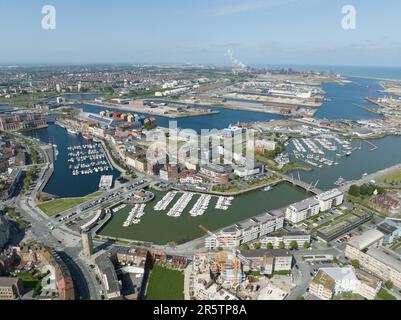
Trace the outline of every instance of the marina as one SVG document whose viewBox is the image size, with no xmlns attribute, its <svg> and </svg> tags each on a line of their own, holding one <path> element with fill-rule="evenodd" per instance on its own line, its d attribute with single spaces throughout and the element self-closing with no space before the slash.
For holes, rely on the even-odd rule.
<svg viewBox="0 0 401 320">
<path fill-rule="evenodd" d="M 72 172 L 73 176 L 93 174 L 93 173 L 106 172 L 111 170 L 111 166 L 108 160 L 105 152 L 101 144 L 95 143 L 90 144 L 86 144 L 71 146 L 67 148 L 69 152 L 68 157 L 69 168 Z"/>
<path fill-rule="evenodd" d="M 336 137 L 329 139 L 330 138 L 298 139 L 293 139 L 292 144 L 293 148 L 292 152 L 295 158 L 296 159 L 304 162 L 314 167 L 322 168 L 324 166 L 331 166 L 339 164 L 338 160 L 342 157 L 351 156 L 352 152 L 358 148 L 352 150 L 352 146 L 351 142 Z"/>
<path fill-rule="evenodd" d="M 189 192 L 185 192 L 177 201 L 173 206 L 168 212 L 167 215 L 171 217 L 176 217 L 174 218 L 180 217 L 191 200 L 194 195 L 194 194 Z"/>
<path fill-rule="evenodd" d="M 166 210 L 177 194 L 179 192 L 175 191 L 170 191 L 172 192 L 168 192 L 154 207 L 154 210 L 157 211 L 161 211 Z"/>
<path fill-rule="evenodd" d="M 145 212 L 144 210 L 145 210 L 146 205 L 144 204 L 136 204 L 131 210 L 126 220 L 123 224 L 123 227 L 128 227 L 134 224 L 138 224 L 141 222 L 141 218 L 144 216 Z"/>
<path fill-rule="evenodd" d="M 210 201 L 212 197 L 211 195 L 201 195 L 198 200 L 190 211 L 191 216 L 195 217 L 198 216 L 202 216 L 208 208 Z"/>
<path fill-rule="evenodd" d="M 118 237 L 122 239 L 130 239 L 140 241 L 151 241 L 157 244 L 165 245 L 170 242 L 183 243 L 195 239 L 204 235 L 203 231 L 199 229 L 199 225 L 202 225 L 213 231 L 226 226 L 268 211 L 278 209 L 311 196 L 312 194 L 286 183 L 282 183 L 274 187 L 272 191 L 266 193 L 261 190 L 252 191 L 245 194 L 236 196 L 232 201 L 232 205 L 226 210 L 216 209 L 216 205 L 219 197 L 212 196 L 207 209 L 203 215 L 194 217 L 189 212 L 195 205 L 201 195 L 195 194 L 180 216 L 173 218 L 167 215 L 154 210 L 154 206 L 162 199 L 166 196 L 167 192 L 155 191 L 155 199 L 146 205 L 145 214 L 141 219 L 140 224 L 133 224 L 128 227 L 122 227 L 128 216 L 131 210 L 135 206 L 129 205 L 113 214 L 112 218 L 103 227 L 99 232 L 100 236 L 111 237 Z M 174 206 L 174 201 L 172 201 L 166 210 L 168 210 Z M 181 199 L 176 196 L 175 201 Z"/>
<path fill-rule="evenodd" d="M 220 196 L 217 201 L 215 208 L 221 210 L 228 210 L 231 205 L 232 205 L 232 201 L 234 200 L 234 197 L 226 197 Z"/>
</svg>

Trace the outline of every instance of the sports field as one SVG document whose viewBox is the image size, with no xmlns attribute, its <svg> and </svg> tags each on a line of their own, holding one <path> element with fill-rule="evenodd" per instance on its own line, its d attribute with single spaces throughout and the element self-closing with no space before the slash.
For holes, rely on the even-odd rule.
<svg viewBox="0 0 401 320">
<path fill-rule="evenodd" d="M 146 294 L 146 300 L 184 300 L 184 276 L 183 272 L 169 269 L 155 264 L 150 274 L 149 281 Z"/>
</svg>

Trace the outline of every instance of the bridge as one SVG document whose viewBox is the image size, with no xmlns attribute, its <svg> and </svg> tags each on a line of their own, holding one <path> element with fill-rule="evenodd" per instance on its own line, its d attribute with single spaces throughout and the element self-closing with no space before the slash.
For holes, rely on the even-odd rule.
<svg viewBox="0 0 401 320">
<path fill-rule="evenodd" d="M 298 177 L 294 177 L 293 175 L 290 176 L 282 173 L 276 172 L 271 172 L 274 174 L 279 176 L 285 181 L 290 183 L 295 186 L 299 187 L 309 192 L 311 192 L 317 195 L 323 193 L 323 191 L 317 187 L 319 180 L 314 183 L 315 182 L 309 183 L 305 182 L 300 179 L 300 175 L 298 171 Z"/>
</svg>

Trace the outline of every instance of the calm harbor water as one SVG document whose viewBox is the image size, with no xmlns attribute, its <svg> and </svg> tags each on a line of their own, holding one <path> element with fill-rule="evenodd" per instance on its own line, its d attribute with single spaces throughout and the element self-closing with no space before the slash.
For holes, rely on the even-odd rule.
<svg viewBox="0 0 401 320">
<path fill-rule="evenodd" d="M 401 152 L 399 146 L 401 142 L 400 137 L 389 137 L 373 142 L 379 145 L 379 149 L 371 152 L 369 147 L 366 143 L 362 143 L 362 150 L 358 150 L 349 158 L 337 159 L 340 165 L 331 167 L 317 168 L 311 173 L 302 173 L 301 177 L 307 181 L 319 181 L 319 188 L 326 189 L 333 187 L 333 183 L 341 176 L 346 179 L 354 179 L 361 176 L 364 172 L 370 173 L 401 161 L 399 152 Z M 379 96 L 379 81 L 373 79 L 351 78 L 352 83 L 344 85 L 329 83 L 323 85 L 323 89 L 327 92 L 327 99 L 315 116 L 330 119 L 366 119 L 379 116 L 356 105 L 373 106 L 363 100 L 367 96 Z M 57 144 L 60 153 L 58 159 L 55 172 L 45 189 L 46 192 L 65 197 L 72 196 L 81 196 L 97 190 L 98 182 L 101 174 L 86 176 L 72 177 L 66 162 L 66 149 L 69 145 L 83 143 L 82 138 L 68 134 L 65 130 L 52 124 L 48 129 L 37 130 L 29 133 L 48 143 L 50 136 L 53 143 Z M 214 107 L 215 110 L 219 110 L 220 114 L 177 119 L 178 127 L 194 129 L 198 132 L 202 129 L 221 129 L 238 122 L 255 121 L 266 121 L 284 117 L 277 115 L 273 115 L 249 111 L 242 111 L 218 108 Z M 84 104 L 75 105 L 87 112 L 99 113 L 105 108 Z M 168 127 L 170 119 L 157 116 L 158 125 Z M 79 182 L 79 188 L 70 188 Z M 82 96 L 76 95 L 73 99 L 78 99 Z M 117 111 L 117 109 L 107 108 L 112 111 Z M 113 175 L 119 175 L 114 170 Z"/>
<path fill-rule="evenodd" d="M 199 133 L 200 133 L 202 129 L 221 129 L 226 128 L 231 124 L 233 125 L 239 122 L 245 122 L 266 121 L 284 118 L 279 115 L 273 115 L 249 111 L 232 110 L 214 107 L 210 107 L 211 109 L 219 111 L 221 113 L 195 117 L 173 119 L 159 116 L 154 116 L 157 120 L 157 125 L 164 127 L 169 127 L 169 121 L 177 121 L 177 127 L 184 129 L 192 129 Z M 75 107 L 82 108 L 85 112 L 98 113 L 103 110 L 107 109 L 111 111 L 122 111 L 114 108 L 106 108 L 85 104 L 80 104 Z M 150 115 L 143 114 L 145 116 L 150 118 Z"/>
<path fill-rule="evenodd" d="M 47 128 L 28 132 L 26 134 L 47 143 L 56 144 L 59 152 L 55 165 L 54 173 L 43 191 L 55 195 L 62 197 L 80 197 L 97 191 L 100 179 L 102 175 L 112 175 L 117 178 L 121 174 L 114 169 L 106 172 L 96 173 L 89 175 L 85 175 L 73 176 L 68 163 L 68 152 L 67 148 L 71 146 L 87 144 L 92 142 L 85 141 L 81 136 L 71 135 L 65 129 L 55 125 L 51 125 Z"/>
<path fill-rule="evenodd" d="M 179 219 L 166 216 L 166 212 L 154 212 L 152 208 L 164 194 L 157 192 L 156 199 L 146 207 L 145 214 L 140 224 L 126 228 L 122 227 L 130 209 L 129 207 L 114 216 L 100 233 L 104 235 L 146 241 L 151 241 L 162 244 L 172 241 L 180 243 L 202 236 L 203 232 L 199 228 L 200 223 L 213 231 L 222 227 L 273 209 L 281 208 L 310 196 L 305 191 L 284 183 L 277 186 L 270 192 L 255 191 L 236 197 L 229 211 L 214 210 L 215 198 L 211 201 L 210 208 L 203 217 L 192 218 L 188 212 L 199 196 L 194 197 L 184 213 Z M 341 175 L 345 180 L 358 179 L 365 173 L 371 173 L 401 162 L 401 137 L 385 137 L 371 142 L 378 146 L 377 150 L 371 151 L 371 146 L 364 142 L 354 142 L 354 147 L 360 145 L 360 149 L 354 151 L 351 157 L 345 158 L 335 158 L 335 153 L 326 157 L 339 162 L 338 166 L 316 168 L 310 173 L 300 173 L 301 179 L 308 182 L 315 182 L 319 180 L 318 187 L 323 190 L 334 188 L 334 183 Z M 68 134 L 66 130 L 56 125 L 51 125 L 46 129 L 36 130 L 28 134 L 45 142 L 50 142 L 58 145 L 59 155 L 55 165 L 55 172 L 43 191 L 63 197 L 83 196 L 97 190 L 101 174 L 74 177 L 69 170 L 67 160 L 67 146 L 85 143 L 81 137 Z M 335 119 L 351 119 L 355 120 L 379 117 L 355 104 L 374 107 L 363 99 L 367 96 L 379 96 L 379 80 L 351 78 L 353 82 L 344 86 L 330 83 L 323 85 L 323 89 L 327 92 L 328 99 L 315 115 L 320 118 Z M 241 111 L 218 108 L 212 108 L 221 112 L 217 114 L 198 117 L 182 118 L 177 120 L 179 128 L 191 128 L 198 132 L 202 129 L 221 129 L 238 122 L 257 121 L 264 121 L 283 118 L 282 116 L 266 114 L 249 111 Z M 84 104 L 75 105 L 87 112 L 99 113 L 105 108 Z M 171 119 L 163 117 L 157 117 L 158 125 L 167 127 Z M 116 177 L 120 174 L 115 170 L 110 173 Z M 113 112 L 118 109 L 107 108 Z"/>
<path fill-rule="evenodd" d="M 353 142 L 353 146 L 361 149 L 355 150 L 350 157 L 336 158 L 334 153 L 326 152 L 326 158 L 337 161 L 340 164 L 336 166 L 325 166 L 321 168 L 313 167 L 313 171 L 306 173 L 304 172 L 300 173 L 301 180 L 312 183 L 319 181 L 318 188 L 325 190 L 331 189 L 335 187 L 334 183 L 340 176 L 346 180 L 351 180 L 360 179 L 364 173 L 370 174 L 392 166 L 401 163 L 401 137 L 391 136 L 380 139 L 368 141 L 379 148 L 371 152 L 372 147 L 367 141 L 357 141 Z M 294 177 L 299 177 L 295 172 Z"/>
<path fill-rule="evenodd" d="M 194 217 L 190 216 L 189 211 L 193 206 L 199 197 L 198 195 L 194 196 L 181 217 L 177 218 L 170 217 L 166 214 L 173 205 L 174 201 L 169 206 L 166 211 L 158 212 L 153 210 L 154 205 L 166 194 L 161 192 L 156 192 L 156 197 L 151 203 L 147 204 L 145 210 L 146 214 L 143 216 L 140 224 L 124 228 L 123 224 L 127 217 L 132 206 L 127 207 L 115 215 L 109 223 L 104 226 L 100 233 L 101 235 L 143 241 L 150 241 L 159 244 L 165 244 L 172 241 L 180 243 L 195 239 L 204 235 L 203 231 L 199 227 L 200 224 L 211 230 L 216 230 L 223 227 L 271 210 L 282 208 L 294 202 L 300 201 L 312 195 L 301 189 L 296 188 L 286 183 L 283 183 L 276 186 L 273 190 L 268 192 L 256 191 L 235 197 L 228 211 L 214 209 L 217 200 L 214 196 L 205 215 L 199 217 Z M 175 199 L 179 199 L 177 195 Z"/>
</svg>

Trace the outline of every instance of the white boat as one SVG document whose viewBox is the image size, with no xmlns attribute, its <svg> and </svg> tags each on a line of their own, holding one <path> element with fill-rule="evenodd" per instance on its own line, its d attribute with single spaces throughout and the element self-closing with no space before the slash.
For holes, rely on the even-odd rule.
<svg viewBox="0 0 401 320">
<path fill-rule="evenodd" d="M 268 186 L 264 188 L 263 189 L 264 192 L 268 192 L 272 190 L 273 188 L 270 186 Z"/>
</svg>

